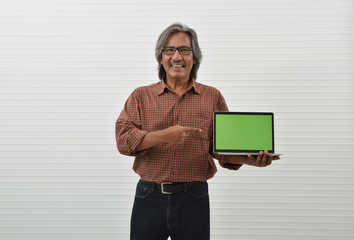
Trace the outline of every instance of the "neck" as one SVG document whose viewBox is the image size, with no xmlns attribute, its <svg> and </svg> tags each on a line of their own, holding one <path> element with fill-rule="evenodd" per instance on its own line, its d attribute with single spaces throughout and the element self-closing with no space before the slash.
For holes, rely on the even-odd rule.
<svg viewBox="0 0 354 240">
<path fill-rule="evenodd" d="M 184 94 L 187 90 L 189 86 L 191 81 L 188 79 L 178 80 L 180 79 L 172 79 L 166 78 L 166 80 L 165 82 L 169 89 L 174 92 L 178 95 L 180 96 Z"/>
</svg>

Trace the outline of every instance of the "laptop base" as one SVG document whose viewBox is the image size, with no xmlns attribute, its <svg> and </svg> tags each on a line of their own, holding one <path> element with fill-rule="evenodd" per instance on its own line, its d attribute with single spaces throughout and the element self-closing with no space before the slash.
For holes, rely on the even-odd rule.
<svg viewBox="0 0 354 240">
<path fill-rule="evenodd" d="M 217 154 L 222 155 L 247 155 L 249 154 L 254 155 L 258 155 L 257 153 L 253 153 L 241 152 L 216 152 Z M 276 153 L 269 153 L 267 154 L 272 154 L 274 156 L 279 156 L 284 154 Z"/>
</svg>

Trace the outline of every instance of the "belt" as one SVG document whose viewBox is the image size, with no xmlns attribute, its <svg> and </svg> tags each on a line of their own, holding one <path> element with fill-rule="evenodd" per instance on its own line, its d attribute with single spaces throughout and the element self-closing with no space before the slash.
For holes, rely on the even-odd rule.
<svg viewBox="0 0 354 240">
<path fill-rule="evenodd" d="M 198 186 L 204 182 L 195 181 L 193 182 L 174 182 L 176 183 L 170 182 L 164 182 L 160 183 L 150 182 L 142 179 L 142 182 L 148 186 L 153 191 L 157 190 L 158 191 L 164 194 L 171 194 L 183 192 L 186 192 Z"/>
</svg>

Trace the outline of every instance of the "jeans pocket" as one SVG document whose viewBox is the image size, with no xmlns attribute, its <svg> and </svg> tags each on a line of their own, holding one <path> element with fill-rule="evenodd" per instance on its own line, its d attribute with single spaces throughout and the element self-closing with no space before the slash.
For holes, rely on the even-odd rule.
<svg viewBox="0 0 354 240">
<path fill-rule="evenodd" d="M 140 198 L 146 198 L 149 194 L 151 190 L 144 184 L 140 181 L 139 181 L 137 185 L 136 190 L 135 197 Z"/>
<path fill-rule="evenodd" d="M 208 184 L 209 183 L 205 182 L 199 185 L 199 186 L 195 188 L 190 190 L 191 195 L 196 198 L 200 198 L 207 197 L 208 195 Z"/>
</svg>

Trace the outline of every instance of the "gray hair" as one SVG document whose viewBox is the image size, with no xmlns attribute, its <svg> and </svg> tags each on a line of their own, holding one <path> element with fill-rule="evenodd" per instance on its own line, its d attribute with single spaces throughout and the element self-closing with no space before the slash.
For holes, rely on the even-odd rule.
<svg viewBox="0 0 354 240">
<path fill-rule="evenodd" d="M 155 50 L 155 56 L 157 60 L 158 64 L 159 77 L 161 80 L 165 77 L 166 73 L 165 69 L 161 63 L 162 57 L 162 49 L 170 34 L 180 32 L 186 33 L 190 36 L 192 44 L 193 51 L 193 55 L 195 62 L 191 70 L 191 74 L 190 75 L 191 79 L 196 79 L 197 77 L 197 72 L 199 68 L 201 61 L 202 57 L 202 53 L 198 43 L 197 35 L 195 31 L 187 26 L 180 23 L 174 23 L 165 29 L 160 35 L 157 42 Z"/>
</svg>

